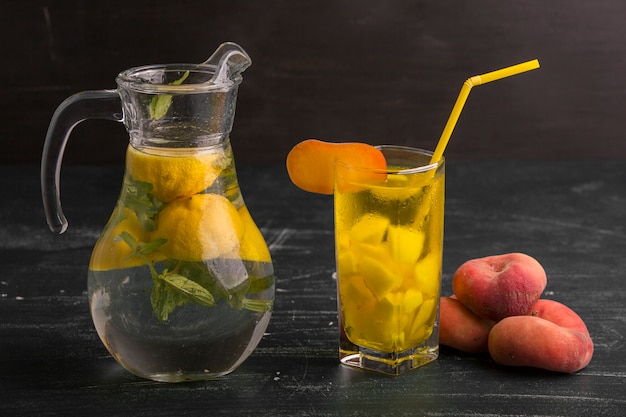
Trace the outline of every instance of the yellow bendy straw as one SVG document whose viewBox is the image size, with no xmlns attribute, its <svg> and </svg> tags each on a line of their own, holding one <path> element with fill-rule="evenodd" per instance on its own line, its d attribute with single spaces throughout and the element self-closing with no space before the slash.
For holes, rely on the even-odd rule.
<svg viewBox="0 0 626 417">
<path fill-rule="evenodd" d="M 439 161 L 442 157 L 445 149 L 460 115 L 472 87 L 515 75 L 532 70 L 536 69 L 540 67 L 538 60 L 536 59 L 487 73 L 468 78 L 464 83 L 437 145 L 430 162 L 431 164 Z"/>
</svg>

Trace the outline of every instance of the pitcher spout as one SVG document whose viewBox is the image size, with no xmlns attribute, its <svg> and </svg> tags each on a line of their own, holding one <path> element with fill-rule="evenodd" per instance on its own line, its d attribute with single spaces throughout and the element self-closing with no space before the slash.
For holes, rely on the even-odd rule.
<svg viewBox="0 0 626 417">
<path fill-rule="evenodd" d="M 245 71 L 252 63 L 251 58 L 241 46 L 232 42 L 224 42 L 215 51 L 202 65 L 213 66 L 216 68 L 214 75 L 211 80 L 213 84 L 221 84 L 229 80 L 234 81 L 238 79 L 243 71 Z"/>
</svg>

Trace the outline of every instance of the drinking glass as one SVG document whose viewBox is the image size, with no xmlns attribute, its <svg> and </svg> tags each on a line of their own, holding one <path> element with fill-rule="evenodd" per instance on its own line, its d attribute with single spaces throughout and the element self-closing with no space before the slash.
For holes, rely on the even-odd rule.
<svg viewBox="0 0 626 417">
<path fill-rule="evenodd" d="M 337 161 L 335 167 L 335 225 L 338 303 L 340 335 L 340 361 L 347 365 L 392 375 L 399 375 L 435 360 L 438 356 L 438 321 L 443 243 L 445 161 L 430 163 L 432 152 L 409 147 L 385 145 L 379 147 L 387 161 L 387 170 L 378 170 Z"/>
</svg>

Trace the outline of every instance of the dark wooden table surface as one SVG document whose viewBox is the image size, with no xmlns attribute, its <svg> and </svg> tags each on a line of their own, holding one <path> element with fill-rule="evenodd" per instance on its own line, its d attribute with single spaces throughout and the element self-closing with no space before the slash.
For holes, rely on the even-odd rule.
<svg viewBox="0 0 626 417">
<path fill-rule="evenodd" d="M 66 235 L 56 236 L 47 230 L 40 202 L 38 166 L 0 166 L 0 373 L 0 415 L 5 416 L 371 416 L 624 416 L 626 405 L 626 161 L 542 161 L 494 162 L 448 161 L 443 293 L 451 293 L 451 274 L 466 259 L 519 250 L 537 258 L 549 274 L 544 297 L 562 301 L 584 317 L 595 344 L 595 354 L 588 367 L 573 375 L 499 367 L 487 356 L 463 354 L 443 347 L 438 361 L 401 377 L 391 378 L 345 368 L 338 363 L 336 299 L 331 273 L 334 269 L 332 198 L 304 193 L 291 185 L 282 166 L 239 166 L 239 177 L 245 200 L 270 245 L 277 275 L 275 312 L 263 340 L 249 359 L 235 372 L 219 380 L 198 383 L 164 384 L 139 379 L 120 368 L 100 343 L 89 316 L 86 292 L 87 266 L 91 249 L 113 206 L 121 183 L 122 167 L 64 167 L 61 196 L 71 225 Z"/>
</svg>

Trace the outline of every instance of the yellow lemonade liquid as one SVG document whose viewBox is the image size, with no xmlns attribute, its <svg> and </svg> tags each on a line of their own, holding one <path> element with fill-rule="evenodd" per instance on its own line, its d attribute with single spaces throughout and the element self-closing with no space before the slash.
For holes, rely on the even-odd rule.
<svg viewBox="0 0 626 417">
<path fill-rule="evenodd" d="M 375 182 L 361 182 L 347 175 L 343 178 L 339 171 L 335 191 L 336 243 L 338 286 L 342 339 L 346 337 L 351 344 L 381 352 L 398 353 L 419 346 L 431 336 L 437 319 L 441 272 L 444 201 L 444 176 L 442 172 L 435 173 L 431 171 L 411 174 L 396 173 L 388 174 L 386 180 Z M 352 348 L 343 342 L 344 354 L 348 354 Z"/>
<path fill-rule="evenodd" d="M 213 378 L 230 372 L 250 354 L 262 337 L 270 318 L 274 296 L 274 273 L 267 245 L 245 206 L 239 190 L 230 145 L 201 150 L 169 150 L 128 148 L 123 187 L 112 215 L 93 251 L 89 269 L 88 284 L 91 311 L 98 334 L 109 351 L 122 365 L 135 374 L 163 381 L 175 381 Z"/>
</svg>

